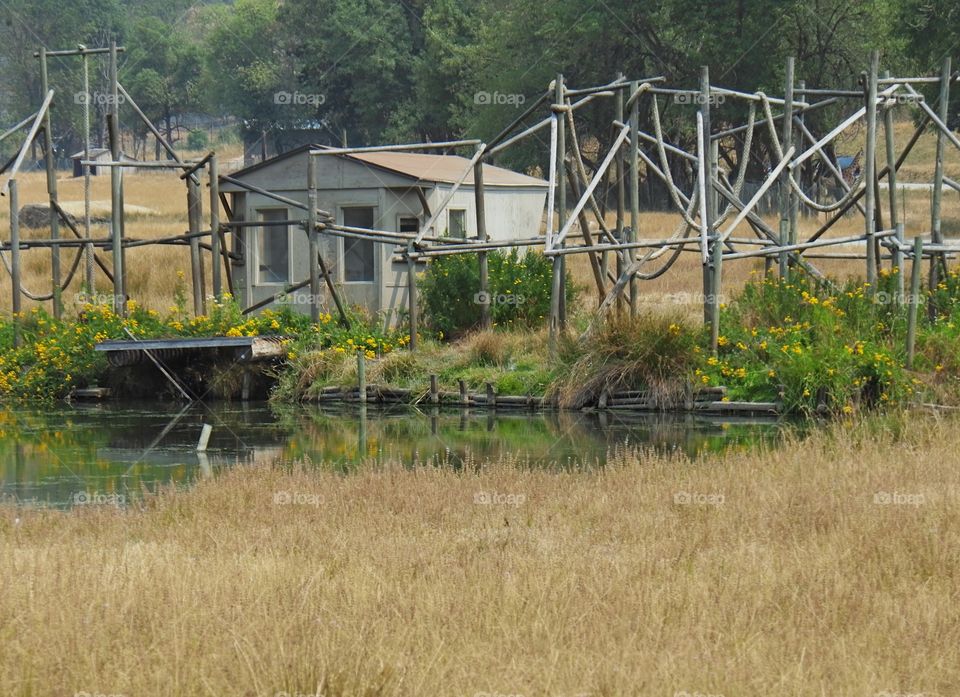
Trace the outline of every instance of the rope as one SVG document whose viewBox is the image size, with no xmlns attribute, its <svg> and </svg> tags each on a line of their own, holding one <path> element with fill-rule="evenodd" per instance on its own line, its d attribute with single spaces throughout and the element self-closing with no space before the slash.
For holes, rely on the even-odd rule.
<svg viewBox="0 0 960 697">
<path fill-rule="evenodd" d="M 61 292 L 65 291 L 73 279 L 83 255 L 82 256 L 83 248 L 78 248 L 77 253 L 71 265 L 71 267 L 62 285 L 56 291 L 42 295 L 33 293 L 29 291 L 21 284 L 21 293 L 29 299 L 39 302 L 43 302 L 52 300 L 56 292 Z M 0 260 L 8 273 L 12 277 L 12 268 L 6 256 L 0 250 Z"/>
<path fill-rule="evenodd" d="M 852 200 L 857 195 L 863 180 L 864 173 L 863 170 L 847 193 L 833 204 L 821 204 L 808 197 L 794 178 L 792 173 L 788 173 L 789 184 L 805 205 L 819 212 L 829 213 L 838 210 Z M 763 104 L 765 115 L 775 152 L 779 160 L 783 160 L 784 154 L 776 130 L 768 97 L 762 92 L 757 93 Z"/>
</svg>

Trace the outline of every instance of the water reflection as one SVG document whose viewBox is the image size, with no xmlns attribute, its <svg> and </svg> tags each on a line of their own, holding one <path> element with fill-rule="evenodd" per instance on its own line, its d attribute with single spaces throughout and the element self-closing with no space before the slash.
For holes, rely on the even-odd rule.
<svg viewBox="0 0 960 697">
<path fill-rule="evenodd" d="M 469 461 L 511 459 L 542 466 L 601 465 L 612 451 L 642 447 L 693 454 L 775 441 L 783 426 L 775 421 L 643 414 L 558 412 L 536 413 L 400 407 L 272 407 L 254 403 L 181 406 L 150 403 L 0 410 L 0 500 L 58 506 L 113 500 L 127 503 L 142 492 L 164 484 L 186 485 L 197 478 L 237 464 L 307 461 L 347 472 L 365 462 L 433 463 L 460 466 Z M 196 447 L 204 422 L 214 426 L 206 453 L 197 451 Z"/>
</svg>

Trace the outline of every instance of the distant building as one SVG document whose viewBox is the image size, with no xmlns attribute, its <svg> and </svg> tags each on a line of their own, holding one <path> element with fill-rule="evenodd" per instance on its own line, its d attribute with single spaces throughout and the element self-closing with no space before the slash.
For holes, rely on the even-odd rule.
<svg viewBox="0 0 960 697">
<path fill-rule="evenodd" d="M 318 207 L 331 213 L 343 226 L 415 233 L 426 221 L 420 195 L 434 211 L 470 164 L 466 158 L 451 155 L 387 152 L 323 156 L 317 162 Z M 348 305 L 359 305 L 373 313 L 386 312 L 388 323 L 395 320 L 395 311 L 407 307 L 407 265 L 391 261 L 397 246 L 327 234 L 321 236 L 321 253 Z M 240 302 L 249 307 L 309 277 L 308 239 L 301 225 L 238 228 L 234 237 L 234 285 Z M 485 212 L 489 239 L 529 238 L 539 235 L 549 182 L 495 166 L 484 164 Z M 237 172 L 231 177 L 306 204 L 308 151 L 322 146 L 308 145 Z M 230 195 L 233 220 L 252 221 L 304 220 L 307 213 L 223 180 L 219 190 Z M 436 233 L 464 239 L 477 236 L 472 171 L 435 224 Z M 293 304 L 304 312 L 310 312 L 304 288 Z"/>
<path fill-rule="evenodd" d="M 111 151 L 107 148 L 91 148 L 88 159 L 85 155 L 85 151 L 77 152 L 69 157 L 72 161 L 73 177 L 79 177 L 83 176 L 83 167 L 82 162 L 86 159 L 97 162 L 111 162 Z M 90 165 L 90 173 L 93 177 L 99 174 L 99 167 L 96 165 Z"/>
</svg>

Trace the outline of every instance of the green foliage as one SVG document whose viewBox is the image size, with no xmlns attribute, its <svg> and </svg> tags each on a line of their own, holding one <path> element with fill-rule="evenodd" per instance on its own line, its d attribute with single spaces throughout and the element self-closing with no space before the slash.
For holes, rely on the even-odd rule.
<svg viewBox="0 0 960 697">
<path fill-rule="evenodd" d="M 530 252 L 522 254 L 515 250 L 508 253 L 492 252 L 488 254 L 489 295 L 480 295 L 479 266 L 474 255 L 450 255 L 433 259 L 419 282 L 427 321 L 432 330 L 445 337 L 456 336 L 480 325 L 483 302 L 489 302 L 493 325 L 504 328 L 541 326 L 549 312 L 552 278 L 552 263 L 540 253 Z M 568 303 L 574 299 L 574 289 L 568 275 L 566 282 L 566 295 Z"/>
<path fill-rule="evenodd" d="M 209 315 L 189 318 L 181 305 L 172 305 L 167 316 L 141 307 L 132 301 L 128 302 L 126 316 L 121 316 L 105 305 L 84 305 L 73 319 L 56 320 L 41 309 L 35 309 L 18 317 L 20 345 L 14 347 L 14 322 L 10 319 L 0 320 L 0 399 L 50 400 L 63 397 L 72 389 L 102 382 L 105 378 L 106 365 L 104 354 L 93 350 L 96 344 L 110 339 L 153 338 L 277 335 L 288 339 L 288 360 L 294 361 L 301 351 L 335 347 L 342 353 L 364 350 L 371 357 L 385 353 L 406 342 L 355 320 L 351 331 L 340 327 L 329 314 L 322 315 L 318 324 L 312 324 L 309 317 L 283 306 L 279 311 L 267 310 L 252 316 L 242 315 L 239 305 L 227 295 L 223 300 L 213 302 Z"/>
<path fill-rule="evenodd" d="M 187 140 L 187 147 L 192 150 L 201 150 L 207 148 L 209 143 L 209 139 L 206 131 L 200 129 L 196 129 L 189 132 Z"/>
<path fill-rule="evenodd" d="M 787 410 L 811 413 L 819 410 L 852 412 L 856 407 L 889 404 L 914 394 L 914 384 L 903 368 L 905 345 L 905 309 L 896 303 L 896 274 L 883 273 L 877 292 L 871 295 L 868 285 L 851 282 L 837 289 L 798 272 L 785 280 L 769 279 L 748 284 L 735 303 L 721 311 L 721 334 L 717 357 L 704 352 L 695 378 L 702 385 L 727 385 L 730 399 L 761 400 L 782 400 Z"/>
</svg>

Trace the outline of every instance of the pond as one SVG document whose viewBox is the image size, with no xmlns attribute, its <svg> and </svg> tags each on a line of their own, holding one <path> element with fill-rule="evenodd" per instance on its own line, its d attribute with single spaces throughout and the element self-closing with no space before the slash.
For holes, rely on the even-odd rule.
<svg viewBox="0 0 960 697">
<path fill-rule="evenodd" d="M 679 450 L 689 454 L 774 443 L 786 427 L 783 421 L 757 419 L 715 418 L 688 415 L 558 412 L 538 413 L 437 408 L 353 406 L 328 407 L 294 406 L 275 408 L 263 403 L 169 404 L 109 403 L 41 408 L 0 408 L 0 503 L 64 507 L 90 503 L 125 504 L 159 485 L 184 485 L 234 465 L 308 462 L 345 471 L 370 462 L 432 463 L 457 467 L 468 461 L 507 458 L 544 466 L 604 465 L 610 452 L 644 446 L 665 452 Z M 213 426 L 206 452 L 196 450 L 204 423 Z"/>
</svg>

